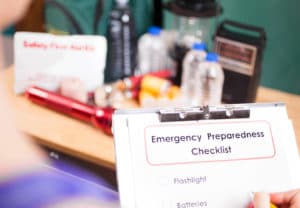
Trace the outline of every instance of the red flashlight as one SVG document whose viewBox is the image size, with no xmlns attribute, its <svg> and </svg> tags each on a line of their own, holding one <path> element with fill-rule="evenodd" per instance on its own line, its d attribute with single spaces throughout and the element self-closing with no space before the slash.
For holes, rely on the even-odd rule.
<svg viewBox="0 0 300 208">
<path fill-rule="evenodd" d="M 100 108 L 80 102 L 76 100 L 63 96 L 54 92 L 51 92 L 41 88 L 34 86 L 28 88 L 26 92 L 26 97 L 30 100 L 35 103 L 46 107 L 53 110 L 60 112 L 77 119 L 87 122 L 92 123 L 96 127 L 102 130 L 107 134 L 112 135 L 111 127 L 112 125 L 112 116 L 114 109 L 110 107 Z"/>
</svg>

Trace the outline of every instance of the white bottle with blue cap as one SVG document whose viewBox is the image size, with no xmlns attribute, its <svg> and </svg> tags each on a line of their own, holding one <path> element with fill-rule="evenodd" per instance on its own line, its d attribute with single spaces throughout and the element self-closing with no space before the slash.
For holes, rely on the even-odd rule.
<svg viewBox="0 0 300 208">
<path fill-rule="evenodd" d="M 222 92 L 224 80 L 224 73 L 222 68 L 218 61 L 219 58 L 217 54 L 213 53 L 208 53 L 205 61 L 203 62 L 199 65 L 199 69 L 196 74 L 197 83 L 196 84 L 196 90 L 195 94 L 198 99 L 197 104 L 200 105 L 217 105 L 221 104 Z"/>
<path fill-rule="evenodd" d="M 206 60 L 205 59 L 207 55 L 206 50 L 205 52 L 206 47 L 205 43 L 202 42 L 198 43 L 194 43 L 191 50 L 185 55 L 183 62 L 183 69 L 181 83 L 181 88 L 183 105 L 189 106 L 193 106 L 198 105 L 198 99 L 199 98 L 195 97 L 196 85 L 197 80 L 196 77 L 196 72 L 199 71 L 199 64 Z"/>
<path fill-rule="evenodd" d="M 161 31 L 162 32 L 160 27 L 153 26 L 148 29 L 148 33 L 145 34 L 139 39 L 138 44 L 138 65 L 137 74 L 143 74 L 155 71 L 161 70 L 166 68 L 168 59 L 167 51 L 167 47 L 161 35 Z"/>
</svg>

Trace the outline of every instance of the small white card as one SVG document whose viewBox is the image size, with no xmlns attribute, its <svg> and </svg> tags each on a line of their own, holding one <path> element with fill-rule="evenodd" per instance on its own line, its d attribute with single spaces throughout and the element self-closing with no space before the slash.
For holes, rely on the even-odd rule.
<svg viewBox="0 0 300 208">
<path fill-rule="evenodd" d="M 251 199 L 252 192 L 261 191 L 269 192 L 286 191 L 300 186 L 300 162 L 292 124 L 288 118 L 284 104 L 247 104 L 236 106 L 227 106 L 228 109 L 249 107 L 250 116 L 246 118 L 222 119 L 211 119 L 183 121 L 172 121 L 164 122 L 160 120 L 162 115 L 158 110 L 142 111 L 117 111 L 113 118 L 113 124 L 120 198 L 122 208 L 180 208 L 195 207 L 218 208 L 222 207 L 239 208 L 247 207 Z"/>
<path fill-rule="evenodd" d="M 43 33 L 17 32 L 14 37 L 15 63 L 15 93 L 23 93 L 29 85 L 35 85 L 52 91 L 58 88 L 62 79 L 66 77 L 78 78 L 85 83 L 86 88 L 90 91 L 103 84 L 105 63 L 106 61 L 107 43 L 105 37 L 99 36 L 76 35 L 72 36 L 61 36 Z"/>
</svg>

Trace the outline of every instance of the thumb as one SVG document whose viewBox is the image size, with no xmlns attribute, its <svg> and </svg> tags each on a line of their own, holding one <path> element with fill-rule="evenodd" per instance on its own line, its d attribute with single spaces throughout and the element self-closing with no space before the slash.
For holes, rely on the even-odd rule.
<svg viewBox="0 0 300 208">
<path fill-rule="evenodd" d="M 270 198 L 269 194 L 261 192 L 257 193 L 255 193 L 253 198 L 253 202 L 254 208 L 270 208 Z"/>
</svg>

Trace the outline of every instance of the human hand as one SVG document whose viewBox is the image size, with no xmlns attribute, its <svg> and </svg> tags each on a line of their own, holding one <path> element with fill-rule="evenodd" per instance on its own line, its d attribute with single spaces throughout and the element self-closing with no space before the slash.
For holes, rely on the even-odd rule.
<svg viewBox="0 0 300 208">
<path fill-rule="evenodd" d="M 282 208 L 300 208 L 300 188 L 299 190 L 295 190 L 287 192 L 277 193 L 268 194 L 266 193 L 256 193 L 254 194 L 253 203 L 248 207 L 251 208 L 274 208 L 269 204 L 273 204 L 277 206 L 275 207 Z"/>
<path fill-rule="evenodd" d="M 276 204 L 278 208 L 300 208 L 300 189 L 296 190 L 295 190 L 287 192 L 270 194 L 270 199 L 272 203 Z"/>
<path fill-rule="evenodd" d="M 269 194 L 261 192 L 257 193 L 255 193 L 253 197 L 253 201 L 249 204 L 248 208 L 270 208 L 270 198 Z"/>
</svg>

